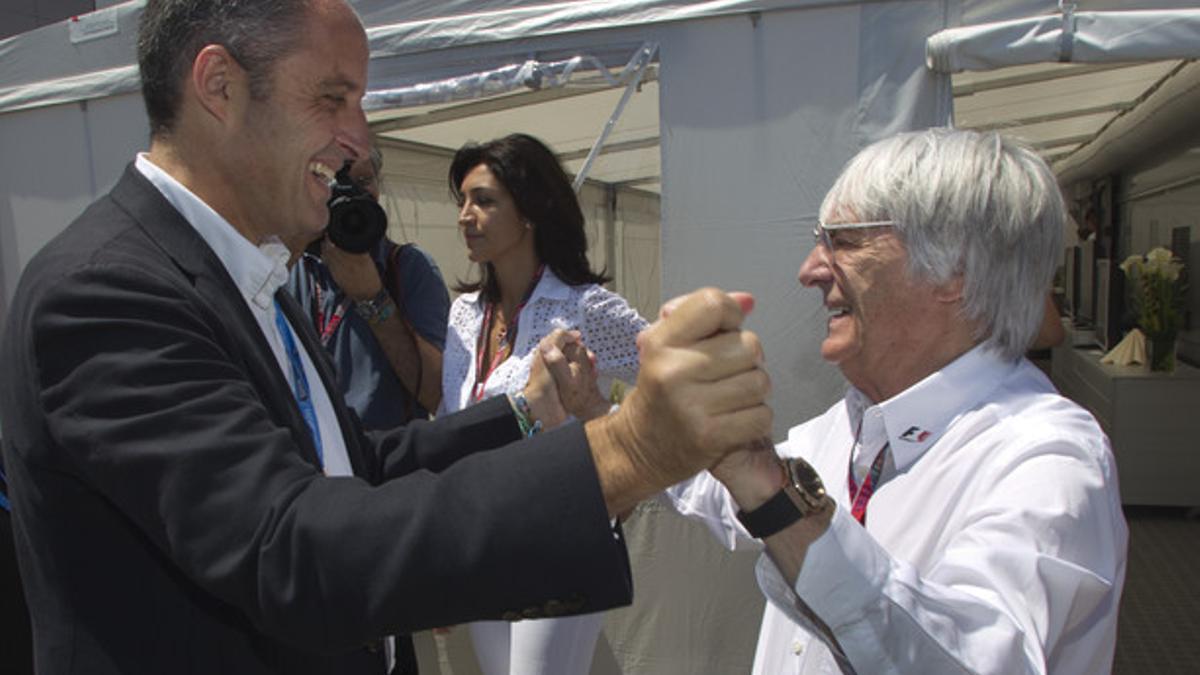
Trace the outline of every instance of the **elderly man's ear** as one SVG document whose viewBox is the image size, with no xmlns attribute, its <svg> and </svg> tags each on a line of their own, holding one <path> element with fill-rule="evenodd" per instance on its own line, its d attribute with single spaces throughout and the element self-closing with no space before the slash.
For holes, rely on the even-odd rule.
<svg viewBox="0 0 1200 675">
<path fill-rule="evenodd" d="M 937 301 L 943 303 L 956 303 L 962 301 L 963 295 L 964 279 L 960 273 L 948 281 L 934 285 L 934 296 Z"/>
</svg>

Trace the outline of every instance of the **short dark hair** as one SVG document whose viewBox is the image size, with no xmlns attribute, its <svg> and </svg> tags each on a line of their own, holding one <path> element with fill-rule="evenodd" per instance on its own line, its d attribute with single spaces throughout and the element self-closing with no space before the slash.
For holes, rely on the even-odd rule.
<svg viewBox="0 0 1200 675">
<path fill-rule="evenodd" d="M 177 120 L 182 98 L 182 84 L 198 53 L 207 45 L 216 44 L 224 46 L 249 75 L 251 96 L 259 100 L 269 96 L 272 68 L 279 59 L 290 52 L 301 40 L 303 23 L 307 19 L 310 0 L 148 0 L 140 19 L 137 44 L 137 52 L 143 94 L 153 138 L 171 132 Z"/>
<path fill-rule="evenodd" d="M 481 164 L 486 165 L 495 177 L 510 193 L 520 214 L 532 224 L 536 254 L 561 280 L 570 285 L 594 283 L 603 284 L 610 280 L 604 271 L 594 273 L 588 260 L 585 220 L 572 184 L 553 152 L 537 138 L 526 134 L 516 133 L 481 144 L 468 143 L 457 151 L 451 163 L 448 178 L 450 191 L 457 203 L 462 203 L 461 185 L 467 174 Z M 455 289 L 459 292 L 481 291 L 487 300 L 498 301 L 499 289 L 490 263 L 481 266 L 481 279 L 476 282 L 459 282 Z"/>
</svg>

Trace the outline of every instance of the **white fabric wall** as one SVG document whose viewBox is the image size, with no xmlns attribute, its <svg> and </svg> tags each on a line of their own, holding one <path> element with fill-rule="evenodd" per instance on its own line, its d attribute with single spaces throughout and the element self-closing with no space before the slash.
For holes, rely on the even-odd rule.
<svg viewBox="0 0 1200 675">
<path fill-rule="evenodd" d="M 754 292 L 760 303 L 748 323 L 763 339 L 774 384 L 775 436 L 826 407 L 843 392 L 840 374 L 820 360 L 817 347 L 825 332 L 826 317 L 819 292 L 802 289 L 795 278 L 799 265 L 812 246 L 811 227 L 797 221 L 816 216 L 822 198 L 843 165 L 861 146 L 895 131 L 946 122 L 950 93 L 924 70 L 923 42 L 912 38 L 940 28 L 940 2 L 899 2 L 765 13 L 756 22 L 747 16 L 704 20 L 662 37 L 660 74 L 663 153 L 663 298 L 708 284 Z"/>
<path fill-rule="evenodd" d="M 94 199 L 110 189 L 135 153 L 148 147 L 148 127 L 140 94 L 127 94 L 122 96 L 14 112 L 0 116 L 0 210 L 0 327 L 4 324 L 5 311 L 25 263 L 48 241 L 62 230 Z"/>
<path fill-rule="evenodd" d="M 660 241 L 661 237 L 661 199 L 658 194 L 628 190 L 616 193 L 616 218 L 614 236 L 615 260 L 608 264 L 609 274 L 614 276 L 615 288 L 649 320 L 653 321 L 662 302 L 661 289 Z"/>
</svg>

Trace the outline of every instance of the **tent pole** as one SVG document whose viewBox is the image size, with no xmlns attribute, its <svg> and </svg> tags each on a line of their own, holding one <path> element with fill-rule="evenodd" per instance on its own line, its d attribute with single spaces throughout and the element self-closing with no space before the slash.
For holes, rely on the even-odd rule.
<svg viewBox="0 0 1200 675">
<path fill-rule="evenodd" d="M 614 110 L 606 122 L 581 168 L 576 174 L 573 184 L 574 191 L 578 194 L 595 160 L 608 137 L 611 133 L 633 93 L 638 87 L 645 71 L 657 50 L 657 44 L 646 43 L 631 60 L 630 65 L 634 67 L 632 78 L 626 86 L 621 98 Z"/>
</svg>

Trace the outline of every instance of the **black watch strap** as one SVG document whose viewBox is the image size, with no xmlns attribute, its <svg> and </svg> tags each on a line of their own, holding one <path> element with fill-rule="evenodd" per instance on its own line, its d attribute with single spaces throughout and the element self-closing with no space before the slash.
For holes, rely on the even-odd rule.
<svg viewBox="0 0 1200 675">
<path fill-rule="evenodd" d="M 739 510 L 736 515 L 739 520 L 751 536 L 760 539 L 768 537 L 784 529 L 801 518 L 804 514 L 787 492 L 787 487 L 780 489 L 776 494 L 758 507 L 749 512 Z"/>
</svg>

